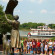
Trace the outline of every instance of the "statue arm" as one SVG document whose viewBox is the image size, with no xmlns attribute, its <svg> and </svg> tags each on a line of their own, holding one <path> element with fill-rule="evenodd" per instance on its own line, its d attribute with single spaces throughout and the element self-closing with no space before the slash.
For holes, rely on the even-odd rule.
<svg viewBox="0 0 55 55">
<path fill-rule="evenodd" d="M 5 13 L 5 17 L 6 19 L 9 23 L 13 23 L 13 20 L 8 19 Z"/>
</svg>

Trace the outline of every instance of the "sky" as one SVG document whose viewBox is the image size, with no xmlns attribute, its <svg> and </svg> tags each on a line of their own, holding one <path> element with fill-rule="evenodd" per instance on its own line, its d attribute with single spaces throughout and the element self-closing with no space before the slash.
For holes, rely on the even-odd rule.
<svg viewBox="0 0 55 55">
<path fill-rule="evenodd" d="M 32 22 L 35 23 L 42 23 L 51 24 L 51 23 L 55 24 L 55 0 L 18 0 L 19 2 L 15 9 L 14 10 L 14 15 L 18 15 L 19 16 L 19 20 L 21 24 L 24 23 Z M 5 11 L 7 4 L 9 0 L 0 0 L 0 5 L 4 6 L 4 11 Z"/>
</svg>

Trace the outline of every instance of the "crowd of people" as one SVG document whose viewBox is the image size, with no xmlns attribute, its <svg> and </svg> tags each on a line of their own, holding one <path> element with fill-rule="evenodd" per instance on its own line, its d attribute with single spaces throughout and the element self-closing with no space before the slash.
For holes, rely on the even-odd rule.
<svg viewBox="0 0 55 55">
<path fill-rule="evenodd" d="M 29 39 L 23 39 L 22 37 L 21 44 L 21 53 L 26 54 L 40 54 L 44 55 L 42 54 L 49 55 L 55 55 L 55 40 L 51 40 L 47 39 L 43 40 L 37 39 L 31 39 L 27 38 Z M 14 48 L 14 53 L 19 53 L 19 49 L 18 48 Z M 10 45 L 6 43 L 8 45 L 5 47 L 9 46 L 8 47 L 8 49 L 6 47 L 6 49 L 7 51 L 9 49 L 10 50 L 12 51 L 12 49 L 10 49 Z M 9 39 L 8 42 L 11 42 Z"/>
<path fill-rule="evenodd" d="M 21 52 L 25 54 L 25 53 L 28 54 L 44 54 L 51 55 L 55 55 L 55 39 L 54 41 L 50 40 L 46 39 L 48 40 L 44 40 L 32 39 L 27 39 L 29 40 L 25 39 L 24 41 L 22 37 L 21 44 Z"/>
</svg>

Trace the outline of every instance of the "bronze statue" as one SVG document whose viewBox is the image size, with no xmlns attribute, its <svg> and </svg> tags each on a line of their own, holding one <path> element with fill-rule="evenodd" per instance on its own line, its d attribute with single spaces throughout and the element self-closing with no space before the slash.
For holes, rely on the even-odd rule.
<svg viewBox="0 0 55 55">
<path fill-rule="evenodd" d="M 14 47 L 19 48 L 20 42 L 19 29 L 20 22 L 18 21 L 16 21 L 20 18 L 18 16 L 14 16 L 14 18 L 15 20 L 9 20 L 6 15 L 5 13 L 6 20 L 11 24 L 12 24 L 12 28 L 11 35 L 11 47 L 13 48 Z"/>
<path fill-rule="evenodd" d="M 16 20 L 20 19 L 19 18 L 19 16 L 13 16 L 13 11 L 16 6 L 17 6 L 18 2 L 17 0 L 9 0 L 9 1 L 6 8 L 5 13 L 5 17 L 9 24 L 10 23 L 12 25 L 11 36 L 11 46 L 13 53 L 14 51 L 15 46 L 16 48 L 20 48 L 20 41 L 19 28 L 20 22 Z M 14 20 L 10 20 L 8 19 L 6 14 L 11 14 L 14 18 Z"/>
</svg>

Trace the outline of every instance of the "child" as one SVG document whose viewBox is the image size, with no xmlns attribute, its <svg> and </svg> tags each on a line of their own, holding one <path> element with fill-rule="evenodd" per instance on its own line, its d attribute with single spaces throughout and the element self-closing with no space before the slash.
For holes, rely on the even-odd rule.
<svg viewBox="0 0 55 55">
<path fill-rule="evenodd" d="M 45 54 L 47 54 L 48 48 L 47 42 L 45 42 L 45 47 L 44 51 L 45 49 Z"/>
<path fill-rule="evenodd" d="M 54 43 L 53 50 L 53 55 L 55 55 L 55 45 Z"/>
<path fill-rule="evenodd" d="M 30 54 L 33 54 L 33 52 L 31 48 L 30 49 Z"/>
<path fill-rule="evenodd" d="M 49 55 L 52 55 L 52 49 L 49 50 Z"/>
</svg>

